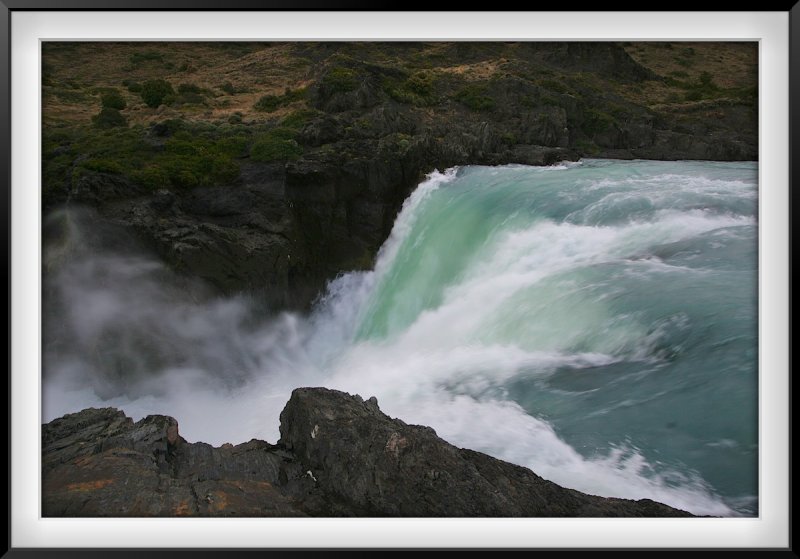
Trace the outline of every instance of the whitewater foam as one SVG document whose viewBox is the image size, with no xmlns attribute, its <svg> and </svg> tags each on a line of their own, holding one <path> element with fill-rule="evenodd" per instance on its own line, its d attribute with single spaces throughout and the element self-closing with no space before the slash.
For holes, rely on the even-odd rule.
<svg viewBox="0 0 800 559">
<path fill-rule="evenodd" d="M 46 279 L 64 310 L 53 309 L 45 335 L 43 405 L 45 421 L 90 405 L 120 407 L 135 418 L 157 412 L 178 417 L 184 438 L 216 444 L 262 438 L 274 442 L 278 436 L 278 415 L 296 386 L 326 386 L 378 398 L 383 411 L 408 422 L 430 425 L 446 440 L 525 466 L 562 485 L 598 495 L 652 499 L 704 515 L 754 514 L 754 488 L 721 490 L 706 479 L 717 471 L 688 463 L 698 450 L 752 453 L 747 429 L 730 430 L 748 409 L 746 389 L 755 371 L 751 337 L 726 327 L 731 306 L 722 301 L 706 308 L 682 302 L 696 293 L 706 305 L 719 290 L 732 297 L 756 278 L 726 275 L 740 256 L 702 252 L 723 249 L 697 240 L 726 231 L 724 239 L 751 239 L 756 222 L 753 168 L 673 164 L 680 172 L 664 173 L 664 164 L 607 162 L 547 167 L 464 168 L 432 173 L 405 202 L 372 271 L 342 274 L 331 282 L 309 317 L 288 313 L 263 318 L 250 298 L 198 298 L 159 262 L 134 254 L 89 250 L 53 259 Z M 691 403 L 722 393 L 736 398 L 729 422 L 702 428 L 707 406 Z M 703 266 L 688 266 L 671 256 L 686 250 L 669 244 L 690 243 Z M 77 246 L 89 236 L 87 226 L 75 216 L 73 241 Z M 697 379 L 707 366 L 737 361 L 740 369 L 719 369 Z M 750 351 L 750 366 L 737 352 L 728 359 L 715 358 L 713 351 Z M 684 431 L 670 410 L 678 403 L 689 407 L 677 414 L 693 428 Z M 713 193 L 697 208 L 696 192 Z M 723 447 L 708 442 L 735 441 Z M 737 383 L 714 388 L 713 382 Z M 746 466 L 746 453 L 735 457 Z"/>
</svg>

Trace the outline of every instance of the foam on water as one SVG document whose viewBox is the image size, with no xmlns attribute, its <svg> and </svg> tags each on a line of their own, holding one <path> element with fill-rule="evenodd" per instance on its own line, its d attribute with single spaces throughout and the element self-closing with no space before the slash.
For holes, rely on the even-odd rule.
<svg viewBox="0 0 800 559">
<path fill-rule="evenodd" d="M 45 318 L 43 405 L 45 421 L 90 405 L 117 406 L 136 418 L 155 412 L 178 417 L 184 438 L 215 443 L 278 438 L 278 415 L 296 386 L 326 386 L 377 398 L 384 412 L 409 422 L 429 425 L 450 442 L 526 466 L 557 483 L 594 494 L 658 500 L 703 515 L 757 514 L 757 458 L 756 419 L 757 355 L 755 299 L 756 166 L 748 164 L 585 161 L 548 167 L 469 167 L 433 173 L 406 201 L 372 271 L 345 274 L 332 281 L 309 317 L 286 313 L 267 317 L 251 299 L 200 297 L 156 261 L 127 250 L 83 249 L 92 230 L 71 213 L 68 241 L 46 249 L 47 284 L 53 306 Z"/>
</svg>

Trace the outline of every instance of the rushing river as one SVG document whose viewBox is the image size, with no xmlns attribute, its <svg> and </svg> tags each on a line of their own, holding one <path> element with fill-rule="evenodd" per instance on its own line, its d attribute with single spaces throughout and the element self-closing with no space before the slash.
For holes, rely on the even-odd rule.
<svg viewBox="0 0 800 559">
<path fill-rule="evenodd" d="M 528 467 L 558 484 L 599 495 L 653 499 L 700 514 L 758 515 L 758 321 L 757 164 L 733 163 L 586 160 L 552 167 L 464 167 L 433 174 L 408 197 L 372 271 L 344 274 L 331 283 L 311 315 L 268 315 L 248 298 L 199 298 L 156 260 L 101 239 L 78 213 L 59 216 L 69 225 L 68 242 L 45 248 L 44 421 L 90 406 L 117 406 L 137 419 L 151 412 L 176 416 L 184 438 L 216 443 L 278 438 L 278 415 L 295 386 L 325 386 L 378 399 L 382 411 L 407 422 L 431 425 L 444 440 Z"/>
</svg>

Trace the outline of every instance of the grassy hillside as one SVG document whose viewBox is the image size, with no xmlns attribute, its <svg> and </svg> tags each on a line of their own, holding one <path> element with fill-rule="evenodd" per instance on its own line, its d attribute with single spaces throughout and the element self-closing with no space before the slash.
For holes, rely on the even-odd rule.
<svg viewBox="0 0 800 559">
<path fill-rule="evenodd" d="M 446 138 L 450 123 L 496 123 L 493 134 L 510 149 L 527 144 L 569 147 L 585 155 L 605 155 L 653 142 L 640 131 L 641 127 L 669 129 L 690 136 L 713 133 L 751 144 L 756 140 L 757 43 L 625 43 L 617 50 L 603 49 L 604 44 L 528 43 L 102 43 L 43 43 L 42 51 L 43 185 L 45 193 L 68 190 L 86 172 L 117 174 L 146 189 L 235 182 L 242 160 L 269 162 L 292 160 L 335 147 L 339 140 L 357 138 L 402 145 L 423 132 Z M 373 117 L 375 106 L 392 106 L 414 125 L 389 129 Z M 336 120 L 336 131 L 309 139 L 306 127 L 329 116 Z M 680 142 L 670 140 L 667 150 L 680 150 Z"/>
</svg>

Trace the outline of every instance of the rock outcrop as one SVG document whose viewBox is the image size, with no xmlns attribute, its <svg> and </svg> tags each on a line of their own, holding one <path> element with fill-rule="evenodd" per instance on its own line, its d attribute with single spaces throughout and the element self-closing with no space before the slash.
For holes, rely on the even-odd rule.
<svg viewBox="0 0 800 559">
<path fill-rule="evenodd" d="M 132 117 L 150 116 L 129 149 L 146 153 L 163 153 L 180 121 L 196 134 L 228 138 L 230 126 L 238 126 L 236 138 L 246 138 L 270 128 L 292 136 L 292 154 L 270 160 L 254 158 L 246 149 L 235 157 L 238 174 L 190 188 L 168 181 L 156 188 L 137 183 L 139 168 L 125 170 L 129 153 L 117 159 L 57 136 L 44 156 L 43 210 L 47 212 L 66 203 L 93 206 L 101 218 L 131 229 L 175 270 L 204 280 L 222 293 L 256 292 L 274 309 L 307 310 L 328 281 L 344 271 L 370 269 L 377 251 L 388 235 L 401 204 L 426 173 L 458 165 L 547 164 L 586 157 L 662 159 L 757 160 L 757 114 L 752 96 L 737 88 L 721 89 L 712 81 L 700 82 L 658 74 L 632 57 L 621 44 L 607 42 L 494 44 L 490 43 L 443 43 L 429 53 L 424 43 L 298 43 L 281 52 L 288 83 L 301 85 L 296 102 L 280 96 L 292 107 L 263 113 L 249 105 L 234 123 L 222 119 L 224 105 L 237 99 L 230 86 L 218 102 L 207 99 L 210 117 L 176 104 L 165 115 L 148 108 L 129 109 Z M 249 77 L 258 69 L 271 75 L 276 63 L 253 52 L 234 64 L 226 53 L 216 71 L 223 75 L 241 62 Z M 644 93 L 672 88 L 675 99 L 659 106 Z M 47 97 L 45 108 L 60 106 L 56 94 Z M 265 88 L 261 80 L 244 88 Z M 104 72 L 86 79 L 103 80 Z"/>
<path fill-rule="evenodd" d="M 165 416 L 149 416 L 135 423 L 116 408 L 88 409 L 59 418 L 43 426 L 43 515 L 47 517 L 76 516 L 84 517 L 215 516 L 261 517 L 316 516 L 402 517 L 684 517 L 690 514 L 647 499 L 636 501 L 593 496 L 560 487 L 523 468 L 471 450 L 457 448 L 438 437 L 430 427 L 410 425 L 381 413 L 377 401 L 322 388 L 296 388 L 281 415 L 281 439 L 277 445 L 255 440 L 235 446 L 228 444 L 216 448 L 204 443 L 189 443 L 180 436 L 176 420 Z"/>
</svg>

